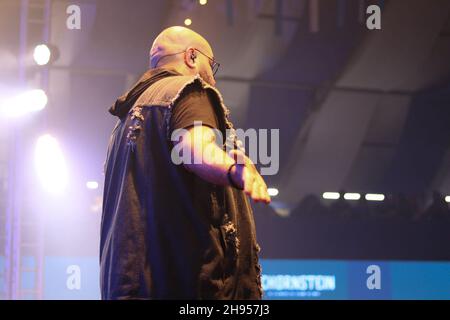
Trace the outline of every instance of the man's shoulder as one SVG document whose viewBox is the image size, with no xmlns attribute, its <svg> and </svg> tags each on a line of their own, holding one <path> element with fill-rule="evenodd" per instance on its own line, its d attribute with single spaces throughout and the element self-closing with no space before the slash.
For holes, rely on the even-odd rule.
<svg viewBox="0 0 450 320">
<path fill-rule="evenodd" d="M 178 99 L 189 92 L 202 91 L 213 88 L 202 79 L 200 75 L 184 76 L 186 75 L 178 75 L 164 78 L 156 82 L 146 89 L 144 93 L 139 98 L 136 104 L 144 106 L 147 105 L 155 105 L 169 107 L 173 106 Z"/>
</svg>

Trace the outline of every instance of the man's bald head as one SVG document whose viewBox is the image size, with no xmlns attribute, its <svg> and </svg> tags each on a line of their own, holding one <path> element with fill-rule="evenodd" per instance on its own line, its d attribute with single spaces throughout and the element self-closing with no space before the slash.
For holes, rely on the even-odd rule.
<svg viewBox="0 0 450 320">
<path fill-rule="evenodd" d="M 211 83 L 211 79 L 215 83 L 213 79 L 212 70 L 209 71 L 204 69 L 210 68 L 210 62 L 208 58 L 198 54 L 194 51 L 197 49 L 212 58 L 214 57 L 212 49 L 207 40 L 199 34 L 188 28 L 180 26 L 173 26 L 163 30 L 154 41 L 150 51 L 150 67 L 152 68 L 168 66 L 173 67 L 183 74 L 194 74 L 199 73 L 207 81 Z M 195 58 L 191 59 L 193 54 Z"/>
</svg>

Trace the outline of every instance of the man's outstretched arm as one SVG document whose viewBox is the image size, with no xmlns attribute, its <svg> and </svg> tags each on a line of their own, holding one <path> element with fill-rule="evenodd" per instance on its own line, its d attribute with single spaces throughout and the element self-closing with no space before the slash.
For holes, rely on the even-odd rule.
<svg viewBox="0 0 450 320">
<path fill-rule="evenodd" d="M 201 178 L 211 183 L 222 185 L 231 185 L 230 178 L 232 183 L 240 188 L 256 202 L 270 203 L 270 197 L 267 191 L 267 187 L 263 179 L 250 159 L 241 150 L 233 150 L 228 154 L 221 149 L 216 143 L 216 137 L 213 130 L 207 126 L 193 126 L 182 133 L 179 147 L 190 155 L 191 163 L 183 163 L 184 167 Z M 228 178 L 228 172 L 231 166 L 230 175 Z"/>
</svg>

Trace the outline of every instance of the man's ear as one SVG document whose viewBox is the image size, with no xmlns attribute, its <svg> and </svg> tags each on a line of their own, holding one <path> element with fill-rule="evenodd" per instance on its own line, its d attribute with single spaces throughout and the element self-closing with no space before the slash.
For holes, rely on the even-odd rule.
<svg viewBox="0 0 450 320">
<path fill-rule="evenodd" d="M 184 59 L 185 57 L 185 63 L 191 68 L 196 68 L 197 54 L 194 48 L 190 47 L 186 50 L 185 54 Z"/>
</svg>

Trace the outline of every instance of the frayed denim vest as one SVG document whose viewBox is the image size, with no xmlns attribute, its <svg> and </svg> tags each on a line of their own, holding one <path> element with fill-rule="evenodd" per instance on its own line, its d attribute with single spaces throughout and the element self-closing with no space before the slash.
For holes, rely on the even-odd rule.
<svg viewBox="0 0 450 320">
<path fill-rule="evenodd" d="M 170 137 L 170 120 L 172 109 L 190 86 L 195 86 L 200 90 L 207 90 L 213 99 L 220 130 L 225 138 L 223 148 L 230 146 L 236 147 L 236 137 L 229 117 L 229 112 L 219 91 L 204 81 L 199 75 L 193 76 L 172 75 L 156 81 L 142 93 L 124 117 L 119 120 L 112 133 L 105 165 L 105 182 L 100 251 L 102 298 L 107 299 L 260 299 L 262 295 L 261 282 L 261 270 L 258 259 L 259 246 L 256 241 L 256 233 L 251 206 L 247 197 L 242 191 L 208 183 L 172 163 L 170 157 L 172 143 Z M 185 190 L 185 181 L 194 181 L 196 190 Z M 196 191 L 200 194 L 209 194 L 205 199 L 195 198 Z"/>
</svg>

